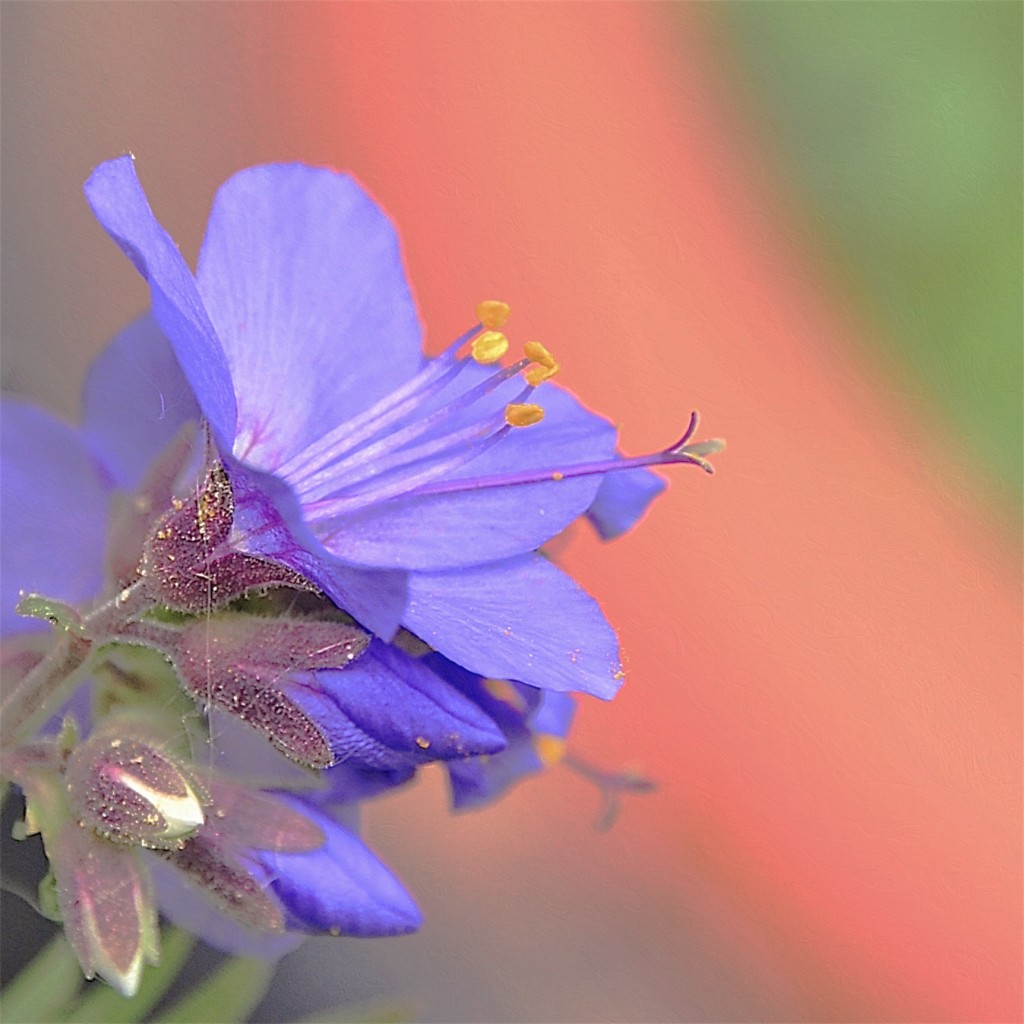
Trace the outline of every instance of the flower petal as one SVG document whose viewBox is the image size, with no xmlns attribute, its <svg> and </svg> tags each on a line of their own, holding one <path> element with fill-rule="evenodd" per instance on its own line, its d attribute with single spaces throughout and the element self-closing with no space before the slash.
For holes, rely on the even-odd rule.
<svg viewBox="0 0 1024 1024">
<path fill-rule="evenodd" d="M 665 489 L 666 482 L 647 469 L 633 469 L 607 474 L 602 480 L 593 503 L 587 511 L 587 516 L 603 540 L 611 540 L 630 530 L 642 516 L 653 499 Z"/>
<path fill-rule="evenodd" d="M 416 930 L 422 922 L 421 914 L 409 895 L 390 871 L 353 833 L 302 800 L 280 796 L 281 800 L 312 819 L 327 836 L 324 846 L 309 852 L 292 854 L 255 850 L 250 855 L 269 872 L 271 890 L 286 908 L 289 927 L 298 930 L 362 936 L 380 936 L 404 934 Z"/>
<path fill-rule="evenodd" d="M 321 709 L 316 722 L 340 760 L 371 769 L 394 769 L 429 761 L 496 753 L 505 747 L 505 737 L 488 715 L 419 660 L 376 639 L 358 660 L 341 670 L 315 672 L 315 690 L 295 686 L 294 692 L 302 691 L 334 705 L 334 713 Z"/>
<path fill-rule="evenodd" d="M 415 374 L 422 365 L 420 324 L 403 269 L 396 233 L 388 218 L 352 179 L 328 170 L 291 163 L 250 168 L 233 176 L 217 193 L 198 265 L 198 286 L 227 354 L 238 405 L 238 435 L 233 454 L 262 469 L 271 470 L 334 425 L 367 407 Z"/>
<path fill-rule="evenodd" d="M 540 555 L 527 555 L 482 567 L 444 573 L 412 573 L 409 578 L 409 603 L 403 622 L 413 632 L 445 656 L 482 676 L 517 680 L 545 689 L 583 692 L 609 700 L 619 688 L 622 678 L 617 639 L 595 600 L 565 574 Z"/>
<path fill-rule="evenodd" d="M 341 559 L 356 564 L 429 571 L 470 566 L 500 560 L 538 548 L 591 506 L 602 479 L 599 475 L 540 483 L 472 489 L 437 495 L 394 499 L 343 518 L 324 545 Z M 537 425 L 513 431 L 444 479 L 469 481 L 536 470 L 558 471 L 572 464 L 604 460 L 614 453 L 616 432 L 612 424 L 589 411 L 562 389 L 546 385 L 536 399 L 545 408 L 545 419 Z"/>
<path fill-rule="evenodd" d="M 137 177 L 131 155 L 102 163 L 85 183 L 85 194 L 99 222 L 150 285 L 154 317 L 170 341 L 185 376 L 194 390 L 196 397 L 218 440 L 228 448 L 235 435 L 236 408 L 228 362 L 188 267 L 171 238 L 154 217 Z"/>
<path fill-rule="evenodd" d="M 15 610 L 21 592 L 36 593 L 72 603 L 93 597 L 100 589 L 109 492 L 106 477 L 76 431 L 34 406 L 6 397 L 0 404 L 0 472 L 3 484 L 3 500 L 0 504 L 0 602 L 0 631 L 3 635 L 45 628 L 45 623 L 16 615 Z"/>
<path fill-rule="evenodd" d="M 152 461 L 166 446 L 185 422 L 200 419 L 201 414 L 171 346 L 151 315 L 147 313 L 120 332 L 94 362 L 88 374 L 83 394 L 83 431 L 97 455 L 112 474 L 117 485 L 126 490 L 134 490 L 142 480 Z"/>
</svg>

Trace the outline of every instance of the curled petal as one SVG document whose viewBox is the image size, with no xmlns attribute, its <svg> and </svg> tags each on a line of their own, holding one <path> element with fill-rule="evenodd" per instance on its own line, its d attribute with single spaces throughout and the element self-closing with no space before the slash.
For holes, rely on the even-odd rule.
<svg viewBox="0 0 1024 1024">
<path fill-rule="evenodd" d="M 595 498 L 586 515 L 603 540 L 611 540 L 630 530 L 643 515 L 652 501 L 666 488 L 666 482 L 646 469 L 633 469 L 608 474 L 602 479 Z"/>
<path fill-rule="evenodd" d="M 99 165 L 85 184 L 85 194 L 97 218 L 110 236 L 151 286 L 153 316 L 173 347 L 181 368 L 217 438 L 228 450 L 235 435 L 236 407 L 233 387 L 226 357 L 191 273 L 175 244 L 154 216 L 136 174 L 132 156 L 124 156 Z"/>
<path fill-rule="evenodd" d="M 324 846 L 308 853 L 255 852 L 255 856 L 268 874 L 270 889 L 285 907 L 289 927 L 297 930 L 368 937 L 404 934 L 417 930 L 423 920 L 418 908 L 396 878 L 354 834 L 327 816 L 295 799 L 281 796 L 282 802 L 298 807 L 320 826 L 326 837 Z"/>
<path fill-rule="evenodd" d="M 363 768 L 391 771 L 434 760 L 449 760 L 473 755 L 495 753 L 505 747 L 504 735 L 483 711 L 421 661 L 377 640 L 358 662 L 341 671 L 317 672 L 317 687 L 336 706 L 336 715 L 320 718 L 321 727 L 327 733 L 338 760 Z"/>
</svg>

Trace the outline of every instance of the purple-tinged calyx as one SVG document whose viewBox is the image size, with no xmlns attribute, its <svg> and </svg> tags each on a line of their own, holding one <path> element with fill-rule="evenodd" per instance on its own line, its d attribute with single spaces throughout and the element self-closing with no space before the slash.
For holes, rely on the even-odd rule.
<svg viewBox="0 0 1024 1024">
<path fill-rule="evenodd" d="M 223 467 L 215 461 L 209 468 L 204 482 L 193 497 L 185 501 L 176 500 L 172 509 L 158 522 L 145 543 L 140 569 L 144 590 L 153 601 L 177 611 L 195 614 L 223 605 L 254 589 L 284 586 L 313 592 L 317 588 L 303 576 L 286 566 L 237 551 L 230 542 L 234 515 L 234 501 L 231 483 Z"/>
<path fill-rule="evenodd" d="M 169 653 L 187 693 L 202 705 L 215 705 L 237 716 L 264 735 L 287 756 L 308 767 L 325 768 L 337 762 L 337 754 L 329 741 L 329 730 L 321 723 L 335 711 L 330 701 L 319 693 L 314 672 L 319 669 L 344 669 L 364 651 L 370 639 L 360 628 L 339 622 L 226 614 L 189 623 L 180 630 L 156 630 L 151 626 L 140 628 L 146 638 Z"/>
<path fill-rule="evenodd" d="M 206 795 L 184 763 L 168 750 L 166 740 L 133 716 L 120 715 L 108 722 L 70 753 L 65 770 L 71 809 L 81 823 L 111 841 L 163 849 L 179 847 L 204 824 Z"/>
<path fill-rule="evenodd" d="M 66 935 L 77 955 L 87 979 L 99 974 L 127 998 L 138 992 L 144 964 L 157 964 L 159 958 L 159 934 L 156 907 L 149 876 L 138 860 L 138 850 L 112 843 L 70 819 L 54 841 L 47 844 L 47 852 L 56 881 L 57 899 Z"/>
</svg>

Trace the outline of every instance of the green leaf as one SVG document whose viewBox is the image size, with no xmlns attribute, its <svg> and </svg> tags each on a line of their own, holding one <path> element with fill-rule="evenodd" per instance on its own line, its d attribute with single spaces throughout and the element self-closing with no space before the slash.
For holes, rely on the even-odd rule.
<svg viewBox="0 0 1024 1024">
<path fill-rule="evenodd" d="M 208 1024 L 213 1021 L 223 1024 L 236 1024 L 245 1020 L 262 999 L 269 985 L 275 967 L 265 961 L 249 958 L 235 958 L 228 961 L 217 972 L 156 1018 L 157 1024 Z"/>
<path fill-rule="evenodd" d="M 3 990 L 3 1020 L 8 1024 L 47 1024 L 61 1019 L 62 1014 L 77 995 L 82 978 L 77 959 L 63 935 L 59 933 Z"/>
<path fill-rule="evenodd" d="M 194 937 L 178 929 L 164 929 L 160 963 L 144 972 L 138 994 L 127 1000 L 114 989 L 102 982 L 93 982 L 87 993 L 68 1015 L 58 1019 L 64 1024 L 132 1024 L 145 1018 L 165 994 L 181 970 L 194 945 Z"/>
</svg>

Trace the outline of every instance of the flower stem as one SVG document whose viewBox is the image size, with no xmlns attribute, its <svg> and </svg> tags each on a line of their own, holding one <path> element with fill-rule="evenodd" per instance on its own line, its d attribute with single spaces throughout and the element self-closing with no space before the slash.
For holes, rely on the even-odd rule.
<svg viewBox="0 0 1024 1024">
<path fill-rule="evenodd" d="M 67 632 L 39 663 L 20 680 L 0 704 L 0 753 L 9 754 L 13 747 L 26 739 L 32 731 L 52 716 L 67 698 L 93 646 L 93 637 L 106 638 L 117 635 L 130 620 L 143 614 L 153 603 L 137 581 L 113 598 L 83 617 L 80 631 Z"/>
</svg>

